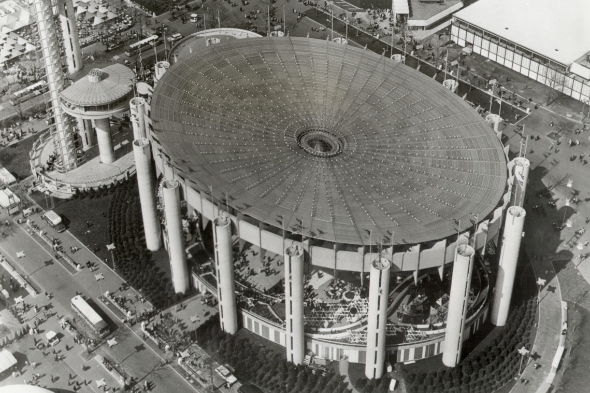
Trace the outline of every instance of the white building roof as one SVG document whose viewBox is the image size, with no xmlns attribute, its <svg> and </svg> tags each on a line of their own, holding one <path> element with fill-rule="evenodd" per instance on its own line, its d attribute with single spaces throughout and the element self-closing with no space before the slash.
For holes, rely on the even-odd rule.
<svg viewBox="0 0 590 393">
<path fill-rule="evenodd" d="M 474 4 L 456 13 L 456 17 L 479 27 L 565 65 L 570 64 L 590 51 L 590 0 L 480 0 Z"/>
<path fill-rule="evenodd" d="M 12 353 L 5 349 L 3 349 L 0 353 L 0 372 L 3 372 L 7 370 L 11 367 L 17 364 L 17 360 L 15 358 L 12 354 Z"/>
<path fill-rule="evenodd" d="M 8 386 L 0 387 L 0 393 L 52 393 L 52 391 L 39 387 L 31 385 L 10 385 Z"/>
<path fill-rule="evenodd" d="M 393 9 L 396 15 L 397 14 L 409 14 L 409 9 L 408 0 L 392 0 Z"/>
</svg>

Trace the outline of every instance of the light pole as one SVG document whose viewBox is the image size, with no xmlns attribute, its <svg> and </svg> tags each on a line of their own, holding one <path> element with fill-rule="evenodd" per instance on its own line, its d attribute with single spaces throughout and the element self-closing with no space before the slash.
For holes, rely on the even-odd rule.
<svg viewBox="0 0 590 393">
<path fill-rule="evenodd" d="M 492 107 L 494 95 L 494 91 L 497 82 L 494 80 L 492 84 L 492 86 L 490 92 L 490 107 L 489 112 L 492 113 Z"/>
<path fill-rule="evenodd" d="M 540 302 L 540 293 L 543 287 L 546 283 L 546 279 L 543 279 L 539 277 L 536 283 L 538 287 L 538 302 Z"/>
<path fill-rule="evenodd" d="M 103 273 L 99 273 L 101 274 L 95 275 L 95 278 L 98 283 L 99 282 L 100 291 L 100 295 L 99 298 L 103 296 L 102 285 L 101 281 L 104 280 L 104 276 Z"/>
<path fill-rule="evenodd" d="M 566 200 L 564 206 L 564 215 L 561 228 L 562 227 L 563 228 L 566 223 L 567 207 L 569 207 L 570 203 L 570 198 L 568 198 L 569 195 L 569 191 L 566 195 Z M 573 181 L 570 179 L 569 179 L 566 186 L 571 189 L 573 185 Z M 568 227 L 571 227 L 571 224 L 569 224 Z"/>
<path fill-rule="evenodd" d="M 522 364 L 524 359 L 530 352 L 524 345 L 523 347 L 518 350 L 518 351 L 521 356 L 517 377 L 514 379 L 516 379 L 522 374 L 521 370 L 522 368 Z"/>
<path fill-rule="evenodd" d="M 113 271 L 117 272 L 116 271 L 116 266 L 115 261 L 114 254 L 113 250 L 116 249 L 116 248 L 114 244 L 115 243 L 111 243 L 106 246 L 108 248 L 106 249 L 111 251 L 111 255 L 113 264 Z"/>
<path fill-rule="evenodd" d="M 582 121 L 584 120 L 586 116 L 584 115 L 585 107 L 586 105 L 590 104 L 590 102 L 588 99 L 582 99 L 583 106 L 581 114 L 582 114 Z M 589 106 L 589 113 L 590 111 L 590 105 Z"/>
</svg>

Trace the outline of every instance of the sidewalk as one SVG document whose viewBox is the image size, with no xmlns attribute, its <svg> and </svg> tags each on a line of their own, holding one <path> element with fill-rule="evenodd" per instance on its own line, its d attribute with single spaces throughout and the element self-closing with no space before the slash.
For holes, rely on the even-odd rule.
<svg viewBox="0 0 590 393">
<path fill-rule="evenodd" d="M 100 293 L 108 290 L 116 294 L 123 280 L 97 258 L 69 233 L 51 233 L 51 236 L 60 238 L 66 252 L 71 244 L 81 248 L 72 257 L 83 262 L 84 269 L 72 276 L 53 259 L 53 254 L 43 247 L 19 225 L 12 221 L 13 232 L 5 239 L 0 239 L 0 252 L 6 256 L 14 266 L 52 296 L 50 300 L 42 295 L 36 297 L 26 296 L 23 300 L 29 305 L 48 306 L 50 316 L 48 320 L 41 322 L 38 340 L 44 339 L 44 332 L 51 330 L 64 334 L 58 348 L 65 357 L 64 362 L 71 367 L 67 371 L 80 375 L 82 378 L 105 379 L 109 387 L 120 387 L 104 369 L 93 360 L 87 360 L 84 349 L 79 345 L 74 343 L 72 335 L 62 330 L 58 323 L 58 317 L 74 316 L 70 306 L 71 298 L 80 293 L 94 299 L 96 304 L 108 318 L 115 329 L 108 338 L 116 338 L 118 344 L 112 347 L 103 345 L 95 351 L 122 365 L 128 375 L 140 380 L 147 379 L 154 385 L 152 393 L 167 393 L 173 391 L 192 392 L 187 382 L 170 367 L 162 365 L 162 357 L 143 342 L 131 329 L 128 325 L 117 323 L 117 314 L 114 314 L 97 299 Z M 92 260 L 99 264 L 100 268 L 92 272 L 85 268 L 85 260 Z M 30 309 L 26 315 L 25 321 L 37 318 L 44 320 L 43 311 L 36 316 Z M 27 349 L 31 346 L 24 345 L 22 351 L 25 357 L 37 354 Z M 17 382 L 22 383 L 22 379 L 15 381 L 12 377 L 0 382 L 0 385 Z M 26 250 L 26 256 L 15 261 L 17 251 Z M 66 369 L 55 363 L 63 381 Z M 81 370 L 81 364 L 92 366 L 90 373 Z M 139 312 L 140 307 L 151 307 L 148 302 L 137 304 Z M 5 212 L 0 212 L 0 221 L 7 219 Z M 74 349 L 70 351 L 61 350 L 66 345 Z M 97 281 L 96 274 L 101 274 L 104 279 Z M 127 289 L 124 294 L 133 293 L 134 289 Z M 43 384 L 54 385 L 43 379 Z M 36 223 L 41 223 L 37 216 Z M 67 388 L 59 384 L 59 388 Z"/>
<path fill-rule="evenodd" d="M 561 293 L 560 286 L 551 261 L 546 258 L 531 262 L 537 278 L 542 278 L 548 281 L 539 294 L 539 319 L 537 327 L 537 335 L 523 372 L 518 381 L 511 391 L 512 393 L 546 392 L 547 382 L 551 383 L 553 381 L 547 381 L 558 346 L 561 335 Z M 522 379 L 530 381 L 526 384 L 520 383 Z M 526 244 L 527 249 L 534 245 Z M 534 364 L 540 365 L 536 370 Z"/>
</svg>

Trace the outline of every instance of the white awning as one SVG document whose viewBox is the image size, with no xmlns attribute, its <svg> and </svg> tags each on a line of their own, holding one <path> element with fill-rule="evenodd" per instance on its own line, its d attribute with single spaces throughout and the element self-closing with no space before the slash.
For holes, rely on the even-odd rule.
<svg viewBox="0 0 590 393">
<path fill-rule="evenodd" d="M 408 0 L 393 0 L 393 10 L 396 15 L 403 14 L 409 15 L 409 9 Z"/>
<path fill-rule="evenodd" d="M 15 358 L 12 354 L 12 353 L 5 349 L 1 351 L 0 352 L 0 373 L 5 371 L 9 369 L 16 364 L 17 364 L 17 360 Z"/>
</svg>

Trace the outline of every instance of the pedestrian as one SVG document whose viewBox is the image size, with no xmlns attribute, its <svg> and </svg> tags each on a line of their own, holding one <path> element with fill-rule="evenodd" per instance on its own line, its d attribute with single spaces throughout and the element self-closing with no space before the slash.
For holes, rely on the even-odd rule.
<svg viewBox="0 0 590 393">
<path fill-rule="evenodd" d="M 50 375 L 51 383 L 55 382 L 54 381 L 54 376 L 52 375 Z"/>
</svg>

